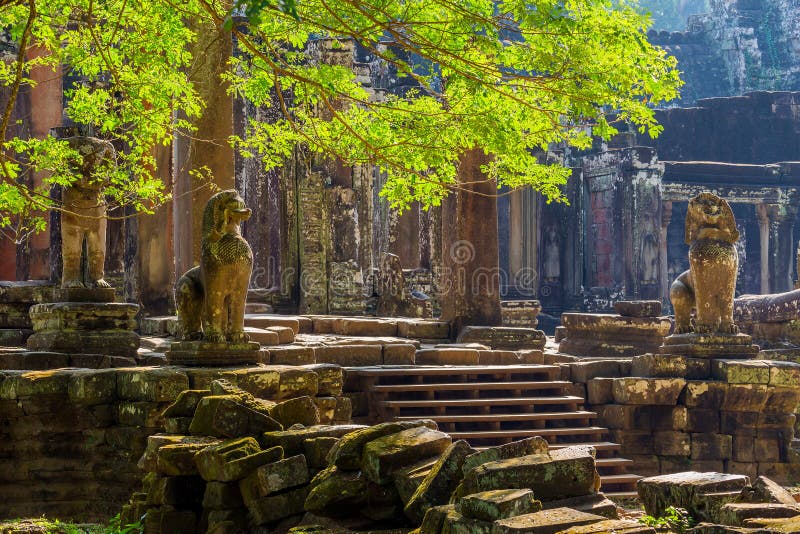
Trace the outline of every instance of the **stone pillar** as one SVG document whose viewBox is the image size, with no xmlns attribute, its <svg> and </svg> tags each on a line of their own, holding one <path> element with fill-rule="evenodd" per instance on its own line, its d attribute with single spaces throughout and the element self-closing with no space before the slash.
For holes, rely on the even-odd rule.
<svg viewBox="0 0 800 534">
<path fill-rule="evenodd" d="M 499 281 L 499 263 L 496 185 L 481 172 L 480 167 L 488 159 L 481 151 L 471 150 L 461 157 L 458 179 L 463 188 L 451 193 L 442 203 L 442 261 L 443 267 L 441 289 L 442 319 L 452 322 L 451 333 L 456 336 L 465 325 L 495 326 L 501 324 Z"/>
<path fill-rule="evenodd" d="M 197 131 L 190 136 L 178 135 L 174 143 L 173 175 L 174 179 L 174 235 L 176 272 L 181 274 L 196 264 L 199 259 L 203 212 L 206 204 L 214 192 L 210 187 L 199 184 L 190 174 L 206 169 L 212 173 L 214 183 L 222 189 L 234 188 L 234 154 L 227 140 L 233 133 L 233 99 L 227 92 L 227 85 L 221 81 L 220 75 L 228 69 L 227 64 L 232 52 L 232 42 L 230 32 L 210 24 L 197 28 L 197 41 L 193 46 L 194 62 L 189 76 L 205 103 L 202 116 L 196 121 Z"/>
<path fill-rule="evenodd" d="M 769 281 L 770 269 L 769 252 L 770 220 L 769 205 L 761 203 L 756 206 L 756 210 L 759 226 L 760 249 L 761 281 L 761 294 L 766 294 L 770 293 L 770 285 Z"/>
<path fill-rule="evenodd" d="M 665 302 L 669 302 L 669 289 L 672 281 L 669 279 L 668 270 L 668 248 L 667 244 L 668 234 L 668 230 L 672 217 L 672 201 L 662 201 L 662 210 L 659 247 L 660 274 L 661 290 L 661 297 Z"/>
<path fill-rule="evenodd" d="M 20 95 L 28 100 L 26 104 L 27 116 L 22 118 L 29 126 L 29 137 L 41 139 L 49 135 L 50 128 L 62 125 L 63 99 L 62 70 L 60 66 L 53 68 L 42 66 L 31 68 L 29 77 L 35 83 L 31 86 L 26 86 L 20 91 Z M 30 238 L 27 251 L 29 268 L 27 273 L 17 273 L 29 279 L 46 279 L 50 277 L 50 261 L 51 239 L 47 232 L 34 235 Z M 27 60 L 33 60 L 48 53 L 44 48 L 32 47 L 27 52 Z M 32 173 L 32 183 L 33 187 L 41 185 L 44 176 L 41 172 Z"/>
<path fill-rule="evenodd" d="M 797 212 L 797 208 L 786 204 L 770 205 L 769 214 L 770 223 L 769 228 L 769 269 L 770 287 L 772 293 L 781 293 L 792 289 L 792 282 L 794 251 L 793 225 Z"/>
<path fill-rule="evenodd" d="M 515 285 L 515 275 L 521 271 L 523 267 L 523 255 L 526 249 L 526 244 L 523 239 L 523 235 L 524 229 L 522 203 L 524 191 L 520 189 L 510 193 L 508 200 L 509 206 L 509 229 L 508 236 L 502 236 L 501 239 L 507 237 L 509 245 L 508 252 L 508 270 L 509 284 Z"/>
<path fill-rule="evenodd" d="M 390 241 L 388 251 L 400 258 L 400 263 L 404 269 L 414 269 L 418 267 L 420 262 L 419 240 L 420 228 L 420 205 L 415 202 L 406 210 L 400 213 L 390 208 L 389 215 L 389 237 Z"/>
</svg>

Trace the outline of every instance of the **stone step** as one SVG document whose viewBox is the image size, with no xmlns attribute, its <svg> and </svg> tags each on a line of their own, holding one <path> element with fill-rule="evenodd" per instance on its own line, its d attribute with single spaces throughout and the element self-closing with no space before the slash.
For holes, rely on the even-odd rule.
<svg viewBox="0 0 800 534">
<path fill-rule="evenodd" d="M 466 366 L 409 366 L 387 367 L 360 367 L 350 369 L 359 375 L 381 377 L 399 376 L 403 377 L 438 376 L 445 375 L 460 376 L 464 375 L 473 376 L 508 376 L 532 373 L 546 373 L 554 376 L 560 374 L 560 367 L 555 365 L 527 364 L 529 365 Z"/>
<path fill-rule="evenodd" d="M 406 384 L 380 385 L 374 387 L 372 391 L 376 393 L 422 392 L 435 391 L 433 392 L 450 391 L 498 390 L 519 391 L 532 390 L 555 389 L 559 390 L 572 383 L 565 381 L 504 381 L 500 382 L 473 382 Z"/>
<path fill-rule="evenodd" d="M 545 422 L 560 420 L 581 419 L 590 419 L 598 417 L 595 412 L 583 411 L 571 411 L 569 412 L 520 413 L 518 414 L 488 414 L 466 415 L 429 415 L 424 418 L 433 420 L 439 423 L 469 423 L 492 422 L 546 421 Z M 402 420 L 415 420 L 420 418 L 416 416 L 400 416 L 395 419 Z"/>
<path fill-rule="evenodd" d="M 380 401 L 381 405 L 388 408 L 418 408 L 423 407 L 427 408 L 456 407 L 504 406 L 519 406 L 542 405 L 576 405 L 583 402 L 583 398 L 576 396 L 553 396 L 549 397 L 532 397 L 498 398 L 458 399 L 423 400 L 398 400 Z"/>
<path fill-rule="evenodd" d="M 634 463 L 632 460 L 624 458 L 618 457 L 612 457 L 608 458 L 596 458 L 596 464 L 598 468 L 603 467 L 609 468 L 614 467 L 626 467 Z"/>
<path fill-rule="evenodd" d="M 595 448 L 598 453 L 605 452 L 615 452 L 620 449 L 620 445 L 616 443 L 610 442 L 581 442 L 580 445 L 587 446 L 591 446 Z M 576 445 L 571 443 L 566 444 L 550 444 L 549 447 L 552 450 L 560 449 L 566 447 Z"/>
<path fill-rule="evenodd" d="M 455 432 L 449 434 L 455 439 L 467 439 L 465 440 L 480 438 L 507 439 L 516 440 L 528 437 L 539 436 L 545 438 L 551 437 L 568 436 L 573 437 L 589 435 L 601 435 L 607 432 L 607 428 L 591 426 L 592 427 L 564 428 L 538 429 L 520 430 L 486 430 Z M 575 445 L 577 443 L 569 443 L 564 446 Z"/>
</svg>

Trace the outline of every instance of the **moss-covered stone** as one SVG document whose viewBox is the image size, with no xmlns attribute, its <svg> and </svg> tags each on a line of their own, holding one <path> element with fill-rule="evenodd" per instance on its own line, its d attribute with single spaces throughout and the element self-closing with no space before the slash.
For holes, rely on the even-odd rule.
<svg viewBox="0 0 800 534">
<path fill-rule="evenodd" d="M 202 501 L 203 508 L 207 510 L 222 510 L 239 508 L 244 506 L 238 482 L 226 482 L 212 481 L 206 483 Z"/>
<path fill-rule="evenodd" d="M 364 446 L 361 463 L 363 472 L 368 479 L 377 484 L 387 484 L 391 482 L 393 473 L 404 466 L 414 463 L 417 459 L 442 454 L 451 443 L 450 435 L 423 426 L 419 426 L 388 435 L 369 442 Z"/>
<path fill-rule="evenodd" d="M 211 395 L 211 390 L 185 390 L 180 393 L 174 402 L 165 409 L 163 413 L 164 417 L 172 418 L 177 417 L 192 417 L 200 400 L 205 397 Z"/>
<path fill-rule="evenodd" d="M 304 504 L 308 495 L 308 487 L 301 487 L 284 493 L 263 497 L 257 500 L 247 503 L 248 514 L 251 524 L 256 525 L 265 525 L 293 515 L 302 514 L 304 511 Z"/>
<path fill-rule="evenodd" d="M 344 471 L 332 465 L 315 476 L 310 485 L 310 491 L 305 503 L 305 510 L 313 514 L 329 517 L 338 517 L 357 514 L 366 503 L 367 495 L 367 480 L 360 471 Z"/>
<path fill-rule="evenodd" d="M 363 428 L 344 435 L 337 445 L 331 450 L 329 461 L 341 469 L 348 470 L 357 470 L 361 468 L 363 449 L 367 443 L 391 434 L 394 434 L 407 429 L 423 426 L 436 430 L 438 426 L 432 420 L 417 420 L 413 421 L 389 422 Z"/>
<path fill-rule="evenodd" d="M 439 459 L 436 457 L 431 457 L 402 468 L 396 471 L 393 476 L 394 482 L 401 499 L 405 504 L 409 501 L 414 493 Z"/>
<path fill-rule="evenodd" d="M 265 464 L 278 461 L 283 458 L 283 450 L 278 447 L 264 451 L 261 451 L 255 439 L 249 437 L 225 441 L 219 444 L 208 447 L 197 453 L 195 457 L 195 462 L 200 475 L 207 481 L 231 482 L 243 478 L 258 467 Z"/>
<path fill-rule="evenodd" d="M 476 467 L 484 463 L 534 454 L 543 454 L 548 452 L 548 443 L 543 438 L 536 436 L 494 447 L 489 447 L 481 451 L 469 455 L 465 460 L 462 468 L 463 474 L 467 473 Z"/>
<path fill-rule="evenodd" d="M 166 476 L 172 476 L 197 475 L 198 471 L 194 461 L 194 455 L 208 445 L 195 443 L 174 443 L 165 445 L 159 448 L 157 454 L 156 467 L 155 471 Z"/>
<path fill-rule="evenodd" d="M 319 413 L 316 405 L 311 397 L 307 396 L 300 396 L 276 404 L 269 409 L 269 415 L 276 420 L 286 428 L 299 424 L 307 427 L 319 424 Z"/>
<path fill-rule="evenodd" d="M 309 475 L 305 457 L 301 455 L 292 457 L 259 466 L 240 481 L 239 486 L 242 496 L 246 505 L 255 500 L 292 488 L 305 484 L 309 481 Z"/>
<path fill-rule="evenodd" d="M 462 515 L 471 518 L 490 522 L 511 517 L 535 512 L 541 510 L 541 503 L 534 498 L 533 492 L 529 489 L 508 489 L 483 492 L 466 496 L 461 499 L 456 506 Z"/>
<path fill-rule="evenodd" d="M 284 449 L 286 455 L 294 455 L 303 453 L 305 440 L 322 437 L 330 437 L 339 438 L 355 431 L 367 428 L 363 425 L 320 425 L 299 429 L 294 429 L 281 431 L 265 432 L 259 438 L 259 443 L 265 448 L 280 446 Z"/>
<path fill-rule="evenodd" d="M 120 399 L 159 402 L 173 402 L 182 391 L 189 389 L 189 383 L 188 376 L 182 371 L 172 368 L 145 367 L 147 368 L 123 369 L 118 370 L 117 387 L 117 394 Z"/>
<path fill-rule="evenodd" d="M 517 533 L 534 534 L 554 534 L 572 527 L 590 524 L 605 520 L 604 517 L 586 513 L 567 508 L 556 508 L 496 521 L 491 534 L 513 534 Z"/>
<path fill-rule="evenodd" d="M 455 505 L 449 504 L 447 505 L 437 506 L 429 508 L 425 513 L 422 523 L 418 531 L 421 534 L 433 533 L 432 534 L 441 532 L 446 518 L 448 514 L 455 511 Z"/>
<path fill-rule="evenodd" d="M 339 439 L 335 437 L 326 436 L 303 440 L 303 454 L 306 458 L 309 467 L 317 469 L 323 469 L 328 465 L 327 458 L 330 451 Z"/>
<path fill-rule="evenodd" d="M 545 501 L 590 494 L 595 491 L 598 476 L 596 471 L 594 458 L 586 448 L 576 447 L 568 447 L 549 454 L 537 454 L 486 463 L 470 471 L 454 495 L 461 496 L 492 490 L 516 488 L 521 489 L 528 488 L 534 490 L 538 499 Z"/>
<path fill-rule="evenodd" d="M 447 504 L 453 491 L 459 483 L 462 477 L 462 467 L 465 459 L 473 450 L 466 441 L 460 440 L 449 445 L 428 473 L 407 503 L 405 503 L 404 512 L 412 521 L 418 524 L 422 522 L 426 510 L 434 506 Z"/>
<path fill-rule="evenodd" d="M 212 395 L 200 399 L 190 427 L 190 433 L 196 435 L 204 435 L 220 437 L 237 437 L 251 435 L 258 435 L 264 432 L 282 430 L 282 425 L 264 413 L 255 410 L 242 403 L 241 397 L 234 395 Z"/>
</svg>

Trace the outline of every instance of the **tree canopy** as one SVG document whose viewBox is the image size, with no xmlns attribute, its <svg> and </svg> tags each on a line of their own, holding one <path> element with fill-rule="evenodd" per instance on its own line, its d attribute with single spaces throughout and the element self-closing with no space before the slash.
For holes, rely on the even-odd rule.
<svg viewBox="0 0 800 534">
<path fill-rule="evenodd" d="M 376 164 L 386 176 L 383 194 L 398 209 L 416 201 L 435 206 L 449 190 L 461 187 L 457 175 L 459 158 L 466 151 L 479 148 L 491 157 L 484 170 L 503 187 L 533 186 L 550 200 L 558 198 L 569 171 L 562 166 L 541 162 L 536 153 L 556 144 L 588 148 L 592 135 L 609 136 L 615 131 L 607 119 L 612 114 L 655 136 L 660 130 L 654 119 L 653 106 L 676 97 L 680 84 L 675 60 L 645 40 L 650 18 L 627 0 L 284 0 L 279 4 L 258 0 L 231 3 L 211 0 L 0 0 L 0 23 L 17 47 L 0 64 L 0 87 L 13 97 L 3 111 L 0 139 L 7 139 L 0 154 L 0 225 L 19 232 L 43 228 L 43 210 L 59 207 L 49 198 L 50 185 L 72 183 L 69 161 L 80 156 L 58 139 L 23 139 L 9 136 L 14 97 L 30 80 L 31 68 L 59 64 L 76 83 L 68 92 L 66 113 L 74 122 L 91 126 L 96 134 L 124 146 L 106 192 L 113 201 L 147 211 L 168 198 L 169 191 L 154 175 L 153 147 L 170 143 L 174 135 L 193 135 L 192 122 L 203 113 L 204 104 L 189 79 L 197 30 L 212 24 L 232 32 L 242 53 L 232 59 L 224 80 L 232 91 L 260 106 L 280 105 L 282 118 L 272 123 L 250 122 L 247 136 L 229 141 L 246 155 L 260 154 L 267 166 L 279 166 L 300 142 L 312 153 L 340 158 L 344 164 Z M 351 69 L 310 60 L 304 52 L 309 42 L 322 39 L 351 40 L 398 75 L 413 79 L 415 90 L 378 99 L 363 87 Z M 47 171 L 44 183 L 35 188 L 25 176 L 30 171 Z"/>
</svg>

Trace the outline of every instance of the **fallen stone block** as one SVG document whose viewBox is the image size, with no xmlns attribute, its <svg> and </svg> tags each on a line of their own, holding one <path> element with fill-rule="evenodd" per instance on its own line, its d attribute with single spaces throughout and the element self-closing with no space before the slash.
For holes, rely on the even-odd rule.
<svg viewBox="0 0 800 534">
<path fill-rule="evenodd" d="M 603 516 L 610 519 L 618 519 L 618 513 L 617 508 L 613 501 L 607 498 L 601 493 L 596 493 L 588 495 L 575 497 L 546 502 L 541 506 L 545 509 L 558 508 L 569 508 L 583 512 Z"/>
<path fill-rule="evenodd" d="M 308 487 L 301 487 L 284 493 L 263 497 L 255 501 L 250 502 L 247 506 L 248 514 L 251 524 L 258 526 L 273 523 L 287 517 L 304 513 L 304 504 L 308 495 L 309 491 Z"/>
<path fill-rule="evenodd" d="M 145 515 L 144 528 L 145 532 L 168 532 L 176 534 L 194 534 L 196 531 L 197 517 L 192 511 L 186 510 L 178 510 L 168 506 L 156 508 L 150 508 Z"/>
<path fill-rule="evenodd" d="M 170 505 L 182 508 L 187 508 L 196 507 L 202 498 L 205 486 L 205 482 L 200 477 L 194 476 L 169 476 L 167 477 L 160 477 L 152 481 L 147 493 L 147 503 L 155 505 Z"/>
<path fill-rule="evenodd" d="M 147 472 L 155 472 L 157 469 L 158 455 L 159 449 L 166 445 L 177 444 L 185 444 L 196 445 L 198 450 L 210 445 L 220 443 L 219 439 L 207 437 L 200 437 L 180 435 L 158 434 L 152 434 L 145 437 L 146 445 L 144 452 L 138 461 L 137 466 L 140 470 Z M 107 439 L 109 436 L 109 432 L 107 432 Z"/>
<path fill-rule="evenodd" d="M 314 372 L 318 377 L 318 390 L 316 394 L 320 396 L 332 396 L 337 397 L 342 394 L 343 380 L 343 369 L 339 366 L 334 364 L 318 363 L 320 364 L 306 365 L 302 368 Z"/>
<path fill-rule="evenodd" d="M 435 430 L 439 428 L 434 421 L 424 420 L 389 422 L 367 427 L 361 427 L 348 433 L 337 436 L 342 438 L 331 451 L 329 461 L 338 467 L 345 470 L 357 470 L 361 468 L 361 461 L 365 444 L 391 434 L 397 433 L 407 429 L 424 426 Z"/>
<path fill-rule="evenodd" d="M 449 504 L 428 509 L 425 514 L 423 521 L 419 528 L 408 534 L 438 533 L 442 532 L 445 519 L 449 513 L 455 511 L 455 505 Z"/>
<path fill-rule="evenodd" d="M 554 534 L 573 527 L 595 523 L 606 520 L 604 517 L 586 513 L 566 508 L 555 508 L 496 521 L 491 534 L 510 534 L 514 533 L 537 534 Z"/>
<path fill-rule="evenodd" d="M 733 526 L 744 526 L 747 519 L 762 518 L 774 519 L 779 518 L 788 518 L 800 516 L 800 508 L 797 504 L 791 505 L 772 503 L 730 503 L 722 505 L 716 520 L 720 523 Z"/>
<path fill-rule="evenodd" d="M 244 405 L 240 397 L 236 395 L 213 395 L 202 398 L 199 402 L 190 427 L 190 433 L 196 435 L 205 435 L 219 437 L 237 437 L 251 435 L 257 435 L 264 432 L 276 431 L 284 429 L 281 424 L 269 416 L 254 410 L 248 406 Z"/>
<path fill-rule="evenodd" d="M 438 461 L 438 457 L 431 457 L 397 470 L 393 476 L 394 483 L 400 498 L 403 503 L 407 503 L 428 475 L 433 467 Z"/>
<path fill-rule="evenodd" d="M 543 501 L 553 500 L 590 494 L 595 492 L 599 483 L 599 478 L 595 469 L 595 459 L 587 448 L 567 447 L 548 454 L 537 454 L 486 463 L 473 469 L 466 474 L 455 494 L 460 496 L 492 490 L 515 488 L 523 489 L 528 488 L 534 490 L 537 498 Z"/>
<path fill-rule="evenodd" d="M 547 454 L 549 449 L 548 444 L 543 438 L 537 436 L 528 438 L 502 445 L 488 448 L 470 455 L 465 460 L 461 471 L 465 475 L 474 468 L 485 463 L 494 461 L 501 460 L 534 454 Z"/>
<path fill-rule="evenodd" d="M 264 497 L 306 484 L 309 480 L 309 473 L 305 458 L 303 454 L 262 465 L 250 473 L 238 483 L 243 500 L 248 507 L 254 502 Z"/>
<path fill-rule="evenodd" d="M 783 504 L 793 506 L 797 505 L 797 502 L 792 495 L 780 485 L 765 476 L 759 476 L 753 483 L 751 488 L 742 491 L 742 500 L 745 502 L 755 502 Z"/>
<path fill-rule="evenodd" d="M 264 448 L 279 446 L 283 448 L 287 456 L 292 456 L 303 453 L 304 449 L 304 441 L 315 438 L 324 437 L 330 437 L 339 438 L 350 433 L 368 428 L 370 428 L 363 425 L 319 425 L 300 429 L 296 429 L 281 431 L 265 432 L 258 438 L 260 445 Z"/>
<path fill-rule="evenodd" d="M 179 417 L 193 417 L 196 409 L 201 399 L 211 395 L 211 390 L 183 390 L 178 396 L 173 403 L 164 410 L 163 416 L 168 418 Z"/>
<path fill-rule="evenodd" d="M 168 476 L 182 476 L 195 475 L 199 473 L 196 466 L 194 459 L 195 454 L 207 447 L 207 445 L 194 443 L 174 443 L 172 444 L 167 444 L 159 448 L 156 454 L 155 472 Z"/>
<path fill-rule="evenodd" d="M 655 529 L 633 520 L 619 520 L 611 519 L 586 525 L 571 527 L 560 532 L 559 534 L 607 534 L 611 533 L 616 534 L 655 534 Z"/>
<path fill-rule="evenodd" d="M 338 438 L 326 436 L 303 440 L 303 454 L 307 461 L 309 467 L 315 469 L 322 469 L 328 466 L 327 457 L 334 445 L 338 442 Z"/>
<path fill-rule="evenodd" d="M 281 424 L 285 429 L 296 424 L 300 424 L 307 427 L 319 424 L 320 420 L 319 413 L 313 399 L 307 395 L 290 399 L 277 403 L 269 409 L 270 416 Z"/>
<path fill-rule="evenodd" d="M 748 476 L 709 472 L 705 473 L 690 471 L 641 479 L 637 483 L 638 495 L 643 504 L 648 515 L 659 517 L 663 515 L 666 508 L 672 506 L 686 509 L 693 516 L 714 521 L 706 516 L 708 509 L 699 509 L 708 505 L 710 501 L 719 502 L 719 506 L 736 499 L 741 492 L 750 482 Z"/>
<path fill-rule="evenodd" d="M 236 509 L 244 506 L 244 504 L 238 482 L 227 482 L 211 481 L 205 483 L 205 489 L 202 502 L 203 508 L 207 510 L 217 510 Z"/>
<path fill-rule="evenodd" d="M 451 443 L 450 435 L 423 426 L 419 426 L 392 434 L 370 441 L 364 445 L 361 464 L 362 469 L 367 479 L 377 484 L 386 484 L 391 482 L 393 472 L 402 467 L 411 464 L 417 459 L 442 454 Z"/>
<path fill-rule="evenodd" d="M 354 510 L 366 504 L 367 494 L 367 481 L 361 471 L 347 471 L 341 470 L 335 466 L 331 466 L 316 475 L 309 486 L 310 490 L 305 503 L 305 510 L 310 513 L 327 517 L 334 517 L 348 515 Z"/>
<path fill-rule="evenodd" d="M 456 509 L 448 510 L 448 512 L 444 519 L 441 532 L 449 534 L 491 534 L 494 527 L 493 523 L 471 518 L 465 517 Z"/>
<path fill-rule="evenodd" d="M 195 461 L 198 471 L 205 481 L 232 482 L 243 478 L 260 466 L 283 459 L 283 449 L 276 447 L 263 451 L 259 447 L 254 438 L 244 438 L 225 441 L 217 445 L 207 447 L 195 455 Z"/>
<path fill-rule="evenodd" d="M 449 445 L 444 451 L 409 500 L 405 502 L 404 513 L 415 523 L 421 523 L 427 509 L 436 506 L 447 504 L 453 491 L 460 482 L 462 475 L 462 468 L 465 458 L 474 451 L 466 441 L 460 440 Z"/>
<path fill-rule="evenodd" d="M 533 492 L 529 489 L 507 489 L 483 492 L 466 496 L 460 499 L 456 506 L 458 511 L 466 517 L 490 522 L 515 516 L 533 513 L 541 510 L 542 506 L 540 502 L 535 499 Z"/>
</svg>

